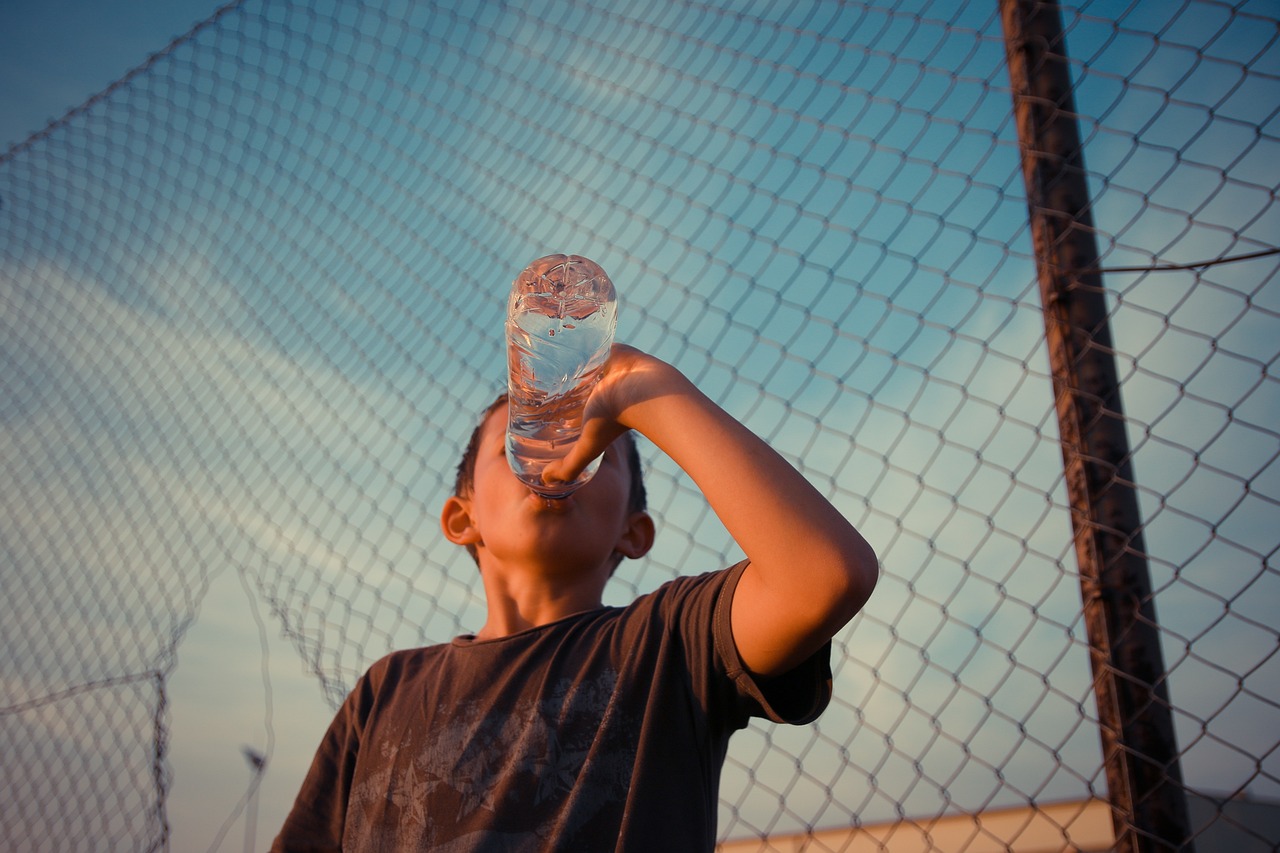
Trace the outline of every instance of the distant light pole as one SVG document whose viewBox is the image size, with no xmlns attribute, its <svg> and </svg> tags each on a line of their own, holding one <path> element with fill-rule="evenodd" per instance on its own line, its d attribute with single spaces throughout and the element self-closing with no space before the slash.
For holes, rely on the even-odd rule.
<svg viewBox="0 0 1280 853">
<path fill-rule="evenodd" d="M 250 747 L 242 746 L 242 753 L 250 766 L 253 777 L 251 781 L 248 808 L 245 826 L 245 853 L 251 853 L 255 849 L 257 808 L 260 783 L 267 766 L 267 756 Z"/>
</svg>

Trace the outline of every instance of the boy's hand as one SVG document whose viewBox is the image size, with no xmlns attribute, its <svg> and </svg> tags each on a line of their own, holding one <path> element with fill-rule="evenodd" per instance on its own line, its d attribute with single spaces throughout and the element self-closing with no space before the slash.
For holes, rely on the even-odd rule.
<svg viewBox="0 0 1280 853">
<path fill-rule="evenodd" d="M 547 465 L 542 475 L 546 482 L 567 482 L 573 480 L 590 461 L 603 454 L 612 442 L 628 430 L 637 427 L 632 420 L 639 406 L 667 394 L 693 389 L 692 384 L 674 367 L 633 347 L 614 343 L 601 379 L 592 391 L 585 408 L 581 438 L 565 457 Z"/>
<path fill-rule="evenodd" d="M 630 427 L 664 450 L 693 480 L 750 562 L 735 591 L 731 612 L 734 639 L 743 663 L 757 675 L 782 675 L 819 649 L 863 607 L 879 576 L 875 554 L 858 532 L 801 474 L 758 437 L 703 394 L 675 367 L 631 347 L 615 344 L 601 380 L 587 402 L 582 439 L 563 461 L 546 469 L 555 477 L 568 479 Z"/>
</svg>

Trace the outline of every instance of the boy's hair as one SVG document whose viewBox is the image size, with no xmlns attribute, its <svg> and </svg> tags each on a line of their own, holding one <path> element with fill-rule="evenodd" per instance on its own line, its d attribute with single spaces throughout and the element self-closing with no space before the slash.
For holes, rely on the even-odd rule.
<svg viewBox="0 0 1280 853">
<path fill-rule="evenodd" d="M 503 392 L 483 412 L 469 439 L 463 455 L 457 467 L 453 494 L 458 497 L 470 497 L 474 486 L 474 477 L 482 430 L 489 417 L 497 410 L 507 404 L 508 396 Z M 643 478 L 642 465 L 634 435 L 630 430 L 620 437 L 630 479 L 628 512 L 640 512 L 647 510 L 647 494 Z M 478 556 L 474 546 L 466 545 L 467 550 L 478 563 Z"/>
</svg>

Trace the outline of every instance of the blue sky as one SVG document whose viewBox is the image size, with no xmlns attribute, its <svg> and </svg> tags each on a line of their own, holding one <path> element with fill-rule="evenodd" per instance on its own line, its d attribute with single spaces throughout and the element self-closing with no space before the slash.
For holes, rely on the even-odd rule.
<svg viewBox="0 0 1280 853">
<path fill-rule="evenodd" d="M 215 0 L 149 0 L 143 3 L 118 0 L 5 0 L 0 3 L 0 134 L 0 149 L 7 149 L 101 91 L 146 60 L 148 56 L 211 15 L 221 4 Z"/>
<path fill-rule="evenodd" d="M 223 849 L 244 849 L 244 817 L 228 825 L 237 803 L 247 790 L 251 772 L 240 750 L 244 746 L 273 753 L 258 812 L 259 839 L 268 839 L 280 822 L 306 767 L 312 749 L 331 712 L 318 700 L 314 679 L 304 676 L 292 650 L 285 647 L 274 624 L 261 638 L 252 619 L 245 619 L 255 605 L 230 572 L 211 584 L 203 603 L 201 616 L 184 641 L 177 673 L 168 686 L 174 699 L 171 763 L 175 769 L 169 808 L 174 850 L 207 850 L 223 832 Z M 0 149 L 5 151 L 102 91 L 221 6 L 214 0 L 0 0 Z M 284 722 L 270 718 L 270 696 L 283 711 Z M 270 688 L 263 688 L 264 673 L 269 678 Z"/>
</svg>

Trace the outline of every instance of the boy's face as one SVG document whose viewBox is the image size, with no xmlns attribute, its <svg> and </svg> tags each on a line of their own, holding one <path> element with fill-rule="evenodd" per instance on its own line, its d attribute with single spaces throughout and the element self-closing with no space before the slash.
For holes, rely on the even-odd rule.
<svg viewBox="0 0 1280 853">
<path fill-rule="evenodd" d="M 480 555 L 482 570 L 488 563 L 536 566 L 543 572 L 573 574 L 606 566 L 612 568 L 615 552 L 630 557 L 641 557 L 652 543 L 652 523 L 646 513 L 631 513 L 628 508 L 630 477 L 621 443 L 617 441 L 607 450 L 594 477 L 569 497 L 551 501 L 532 492 L 510 471 L 505 452 L 506 407 L 499 406 L 482 424 L 471 496 L 451 499 L 442 519 L 448 538 L 463 545 L 470 536 Z M 452 509 L 465 509 L 467 528 L 457 523 L 463 519 L 449 517 Z"/>
</svg>

